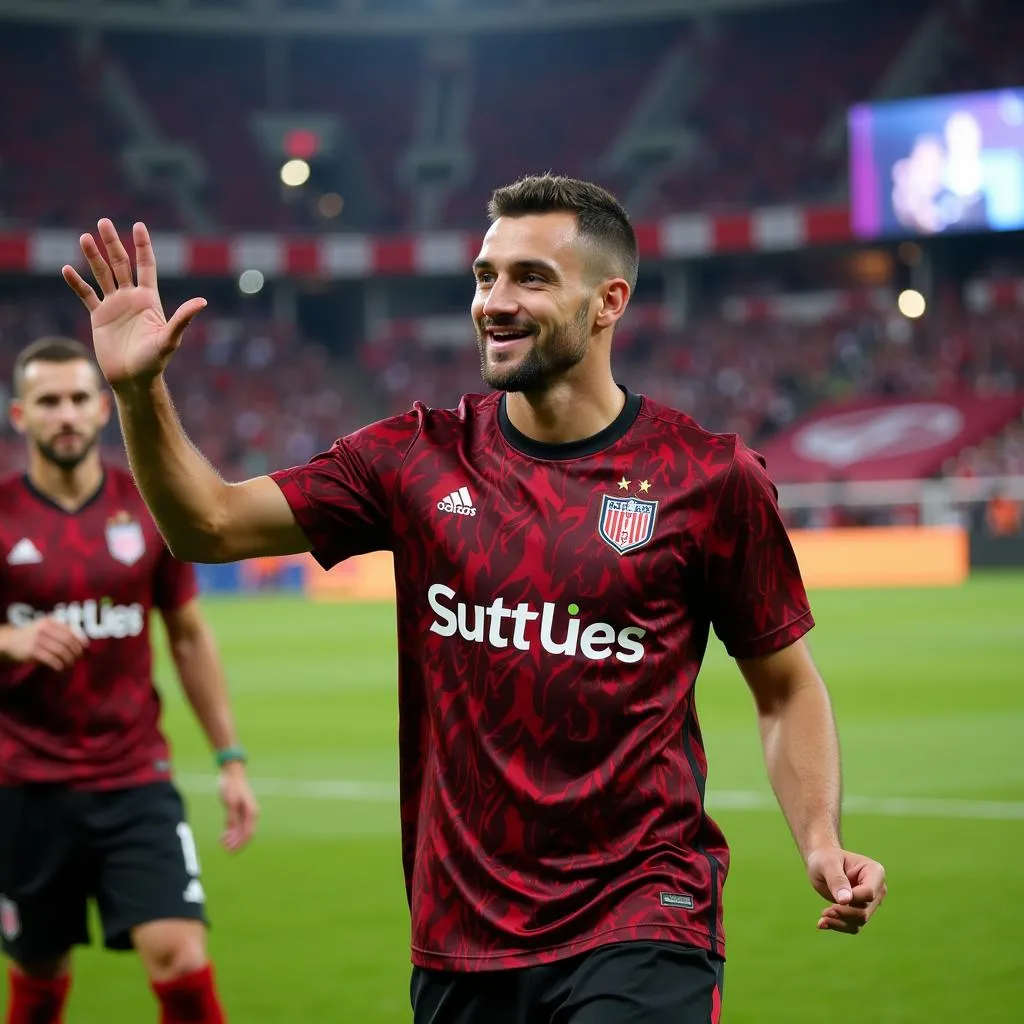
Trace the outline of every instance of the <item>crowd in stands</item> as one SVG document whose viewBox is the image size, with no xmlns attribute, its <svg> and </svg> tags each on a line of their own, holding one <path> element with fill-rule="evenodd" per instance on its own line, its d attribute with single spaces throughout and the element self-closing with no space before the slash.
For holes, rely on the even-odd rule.
<svg viewBox="0 0 1024 1024">
<path fill-rule="evenodd" d="M 330 445 L 337 436 L 364 424 L 376 411 L 364 401 L 360 386 L 343 371 L 326 346 L 300 337 L 293 327 L 264 318 L 211 316 L 198 318 L 188 331 L 188 342 L 178 352 L 167 375 L 177 408 L 189 435 L 228 479 L 240 479 L 304 460 Z M 0 396 L 6 409 L 11 387 L 11 371 L 17 350 L 37 338 L 59 333 L 89 342 L 88 321 L 75 313 L 73 300 L 65 304 L 71 309 L 56 313 L 65 305 L 0 302 Z M 7 471 L 24 465 L 24 444 L 5 419 L 0 430 L 0 469 Z M 116 422 L 104 434 L 105 450 L 112 459 L 123 457 Z"/>
<path fill-rule="evenodd" d="M 598 179 L 625 193 L 631 181 L 604 161 L 666 58 L 682 52 L 693 69 L 692 92 L 674 122 L 697 141 L 693 151 L 636 198 L 635 216 L 652 217 L 676 211 L 842 198 L 845 177 L 844 116 L 848 105 L 872 94 L 932 10 L 946 10 L 957 44 L 944 47 L 928 87 L 932 91 L 1021 83 L 1021 6 L 1012 0 L 902 0 L 899 4 L 820 4 L 735 12 L 715 18 L 473 38 L 467 53 L 469 93 L 463 142 L 471 159 L 442 206 L 441 226 L 480 226 L 489 190 L 520 175 L 549 169 Z M 189 227 L 170 193 L 133 193 L 123 162 L 126 127 L 100 86 L 104 67 L 120 68 L 162 139 L 194 148 L 208 175 L 200 195 L 213 230 L 408 230 L 413 217 L 405 161 L 416 139 L 426 56 L 415 38 L 278 40 L 271 57 L 265 42 L 255 38 L 108 33 L 87 47 L 69 30 L 8 24 L 0 35 L 0 94 L 20 97 L 0 121 L 0 224 L 85 226 L 101 213 L 138 217 L 161 229 Z M 252 115 L 268 111 L 312 112 L 334 118 L 353 201 L 338 219 L 315 218 L 278 180 L 279 162 L 260 149 Z M 498 50 L 515 60 L 494 60 Z"/>
<path fill-rule="evenodd" d="M 966 388 L 984 394 L 1024 391 L 1024 322 L 1016 310 L 996 310 L 969 315 L 950 309 L 945 316 L 915 323 L 876 313 L 851 314 L 816 324 L 739 323 L 709 317 L 679 330 L 652 325 L 650 312 L 638 308 L 617 338 L 614 362 L 617 378 L 631 389 L 682 409 L 708 429 L 738 433 L 755 446 L 825 401 L 857 396 L 943 396 Z M 304 460 L 341 435 L 379 417 L 407 410 L 416 399 L 437 407 L 453 407 L 462 393 L 483 390 L 471 323 L 464 314 L 452 318 L 431 339 L 398 330 L 365 343 L 353 359 L 342 359 L 325 344 L 300 337 L 293 327 L 254 315 L 220 316 L 212 311 L 195 321 L 168 374 L 179 412 L 191 437 L 228 479 L 238 479 Z M 0 302 L 0 400 L 7 402 L 13 357 L 21 345 L 56 332 L 88 340 L 88 323 L 72 303 Z M 949 477 L 1024 475 L 1024 421 L 1016 421 L 998 435 L 963 451 L 942 470 Z M 23 465 L 24 445 L 5 421 L 0 431 L 0 469 Z M 111 457 L 122 457 L 115 423 L 104 436 Z"/>
</svg>

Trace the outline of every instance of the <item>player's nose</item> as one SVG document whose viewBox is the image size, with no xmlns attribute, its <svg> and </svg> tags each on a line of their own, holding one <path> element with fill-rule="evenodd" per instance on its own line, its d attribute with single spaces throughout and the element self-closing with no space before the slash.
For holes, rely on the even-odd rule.
<svg viewBox="0 0 1024 1024">
<path fill-rule="evenodd" d="M 504 315 L 515 314 L 519 309 L 519 303 L 514 290 L 504 278 L 499 277 L 488 291 L 482 309 L 484 316 L 493 318 Z"/>
</svg>

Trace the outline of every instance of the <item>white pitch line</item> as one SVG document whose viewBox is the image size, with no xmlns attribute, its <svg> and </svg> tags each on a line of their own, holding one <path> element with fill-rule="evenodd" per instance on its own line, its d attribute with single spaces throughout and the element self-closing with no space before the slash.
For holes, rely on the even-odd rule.
<svg viewBox="0 0 1024 1024">
<path fill-rule="evenodd" d="M 905 797 L 870 797 L 851 795 L 844 798 L 844 812 L 868 816 L 929 818 L 936 819 L 1024 820 L 1024 801 L 1006 801 Z M 373 803 L 398 802 L 397 784 L 355 780 L 316 780 L 277 778 L 254 778 L 251 782 L 257 797 L 279 796 L 283 797 Z M 778 806 L 771 794 L 759 791 L 724 790 L 709 793 L 707 803 L 712 814 L 720 810 L 754 811 L 775 811 Z M 177 779 L 184 789 L 196 792 L 215 792 L 217 777 L 209 775 L 180 775 Z"/>
</svg>

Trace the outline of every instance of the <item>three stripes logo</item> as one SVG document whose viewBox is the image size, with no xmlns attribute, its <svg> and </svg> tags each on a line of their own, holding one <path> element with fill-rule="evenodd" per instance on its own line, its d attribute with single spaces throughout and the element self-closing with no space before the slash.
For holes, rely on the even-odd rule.
<svg viewBox="0 0 1024 1024">
<path fill-rule="evenodd" d="M 478 514 L 467 486 L 463 486 L 449 494 L 443 499 L 437 503 L 438 510 L 459 515 L 472 517 Z"/>
</svg>

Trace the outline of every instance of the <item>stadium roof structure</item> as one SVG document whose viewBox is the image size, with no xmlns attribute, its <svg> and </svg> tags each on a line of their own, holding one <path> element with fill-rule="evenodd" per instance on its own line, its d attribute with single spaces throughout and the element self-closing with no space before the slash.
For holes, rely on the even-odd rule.
<svg viewBox="0 0 1024 1024">
<path fill-rule="evenodd" d="M 58 24 L 98 29 L 270 35 L 274 36 L 325 35 L 373 36 L 491 32 L 506 29 L 553 30 L 669 20 L 723 13 L 733 10 L 847 2 L 843 0 L 0 0 L 0 20 Z"/>
</svg>

